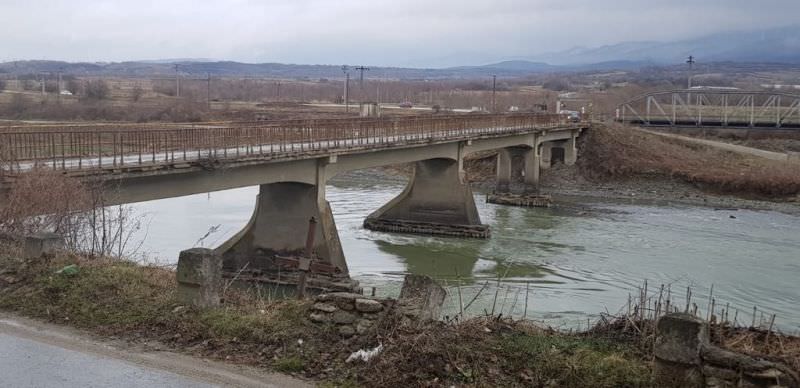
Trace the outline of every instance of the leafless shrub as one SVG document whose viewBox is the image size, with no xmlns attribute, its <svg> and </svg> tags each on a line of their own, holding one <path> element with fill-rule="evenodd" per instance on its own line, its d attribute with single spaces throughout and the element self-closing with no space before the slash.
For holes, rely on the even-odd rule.
<svg viewBox="0 0 800 388">
<path fill-rule="evenodd" d="M 91 100 L 103 100 L 110 96 L 110 89 L 107 83 L 104 80 L 98 79 L 86 81 L 85 88 L 85 97 Z"/>
<path fill-rule="evenodd" d="M 76 179 L 68 177 L 56 171 L 44 168 L 35 168 L 16 177 L 12 187 L 0 209 L 0 233 L 12 236 L 22 236 L 42 231 L 54 232 L 62 236 L 68 249 L 93 256 L 128 256 L 134 253 L 131 249 L 131 238 L 141 227 L 141 220 L 133 216 L 131 208 L 123 206 L 107 206 L 103 190 L 96 187 L 90 187 Z"/>
</svg>

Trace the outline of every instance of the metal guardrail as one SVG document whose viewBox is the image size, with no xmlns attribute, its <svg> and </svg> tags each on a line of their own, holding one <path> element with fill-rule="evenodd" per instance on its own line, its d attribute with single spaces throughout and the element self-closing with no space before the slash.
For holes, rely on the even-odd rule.
<svg viewBox="0 0 800 388">
<path fill-rule="evenodd" d="M 30 127 L 23 131 L 0 131 L 0 174 L 15 174 L 38 166 L 62 170 L 83 170 L 178 163 L 208 160 L 266 157 L 361 148 L 384 148 L 416 142 L 465 138 L 560 126 L 569 123 L 564 115 L 516 114 L 512 115 L 469 115 L 434 117 L 426 116 L 372 119 L 299 120 L 252 123 L 238 123 L 228 126 L 213 124 L 177 128 L 173 126 L 136 128 L 129 125 L 119 126 L 66 127 L 58 128 L 50 126 L 43 130 L 35 130 Z"/>
</svg>

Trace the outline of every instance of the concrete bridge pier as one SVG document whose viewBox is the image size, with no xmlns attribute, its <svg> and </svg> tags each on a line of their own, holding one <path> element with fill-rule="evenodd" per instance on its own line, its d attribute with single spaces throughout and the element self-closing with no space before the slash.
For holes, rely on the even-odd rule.
<svg viewBox="0 0 800 388">
<path fill-rule="evenodd" d="M 535 207 L 549 207 L 551 203 L 550 196 L 539 196 L 539 182 L 543 156 L 540 152 L 540 148 L 548 150 L 548 159 L 550 157 L 554 142 L 546 142 L 540 145 L 539 138 L 533 138 L 529 145 L 501 149 L 498 153 L 497 178 L 497 188 L 493 193 L 487 196 L 487 203 L 516 206 Z M 522 191 L 515 193 L 511 189 L 512 161 L 516 155 L 522 157 Z"/>
<path fill-rule="evenodd" d="M 261 185 L 253 215 L 247 225 L 238 233 L 229 240 L 217 248 L 217 252 L 223 255 L 225 271 L 237 271 L 246 266 L 250 269 L 266 269 L 271 265 L 270 258 L 276 255 L 289 257 L 304 255 L 305 246 L 310 219 L 314 218 L 316 222 L 315 239 L 313 252 L 317 259 L 331 264 L 344 274 L 348 271 L 330 207 L 327 201 L 317 201 L 321 194 L 317 186 L 295 182 L 282 182 Z"/>
<path fill-rule="evenodd" d="M 511 189 L 512 173 L 512 158 L 511 151 L 507 148 L 503 148 L 498 151 L 496 171 L 496 184 L 495 193 L 509 193 Z"/>
<path fill-rule="evenodd" d="M 300 266 L 298 258 L 306 256 L 305 251 L 310 223 L 314 228 L 314 240 L 310 270 L 315 277 L 308 286 L 339 291 L 355 289 L 358 284 L 349 280 L 347 266 L 330 206 L 325 197 L 325 162 L 320 160 L 313 179 L 315 184 L 304 182 L 280 182 L 260 185 L 253 216 L 242 230 L 214 251 L 223 257 L 223 271 L 229 274 L 243 271 L 267 282 L 275 281 L 279 284 L 294 284 L 298 277 Z M 313 217 L 314 223 L 309 222 Z"/>
<path fill-rule="evenodd" d="M 564 161 L 565 165 L 571 166 L 575 164 L 577 160 L 577 143 L 576 145 L 577 134 L 573 132 L 569 138 L 564 143 Z"/>
<path fill-rule="evenodd" d="M 458 160 L 439 158 L 416 162 L 413 174 L 407 186 L 400 195 L 367 217 L 363 224 L 366 229 L 393 232 L 440 235 L 458 237 L 489 238 L 489 227 L 481 223 L 471 189 L 463 171 L 463 158 L 460 154 Z"/>
<path fill-rule="evenodd" d="M 540 169 L 549 169 L 552 164 L 552 154 L 553 154 L 552 150 L 554 146 L 554 142 L 550 141 L 542 142 L 540 146 L 539 145 L 540 151 Z"/>
<path fill-rule="evenodd" d="M 539 190 L 539 185 L 541 162 L 541 156 L 539 153 L 538 147 L 531 147 L 533 148 L 528 148 L 523 151 L 523 174 L 524 194 L 538 194 Z"/>
<path fill-rule="evenodd" d="M 521 156 L 523 163 L 522 168 L 523 194 L 538 193 L 538 188 L 540 172 L 540 156 L 537 151 L 537 147 L 515 147 L 513 148 L 503 148 L 498 151 L 496 173 L 496 186 L 494 192 L 496 194 L 508 194 L 512 192 L 512 185 L 514 180 L 513 173 L 513 160 L 517 157 Z"/>
</svg>

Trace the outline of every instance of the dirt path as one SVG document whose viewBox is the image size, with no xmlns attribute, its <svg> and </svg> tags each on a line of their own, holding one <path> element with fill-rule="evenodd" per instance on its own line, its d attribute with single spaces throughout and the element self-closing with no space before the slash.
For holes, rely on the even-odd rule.
<svg viewBox="0 0 800 388">
<path fill-rule="evenodd" d="M 76 330 L 42 323 L 0 312 L 0 374 L 3 378 L 3 384 L 8 383 L 20 388 L 44 386 L 77 387 L 123 386 L 130 387 L 170 386 L 189 387 L 312 387 L 310 383 L 285 375 L 269 373 L 251 368 L 233 366 L 169 352 L 146 352 L 122 343 L 99 342 Z"/>
<path fill-rule="evenodd" d="M 779 161 L 792 161 L 800 163 L 800 159 L 796 158 L 789 154 L 785 153 L 771 151 L 718 141 L 697 138 L 655 131 L 634 127 L 635 129 L 646 133 L 668 138 L 677 139 L 691 143 L 703 145 L 726 151 L 755 156 L 767 159 Z"/>
</svg>

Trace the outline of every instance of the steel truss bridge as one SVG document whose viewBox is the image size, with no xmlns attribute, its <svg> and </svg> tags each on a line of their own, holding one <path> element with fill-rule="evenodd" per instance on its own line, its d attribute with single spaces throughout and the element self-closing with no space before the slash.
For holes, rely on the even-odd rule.
<svg viewBox="0 0 800 388">
<path fill-rule="evenodd" d="M 719 89 L 689 89 L 654 92 L 641 95 L 618 106 L 616 113 L 616 121 L 647 126 L 683 126 L 749 128 L 773 129 L 777 128 L 800 129 L 800 95 L 770 91 L 750 91 Z"/>
</svg>

